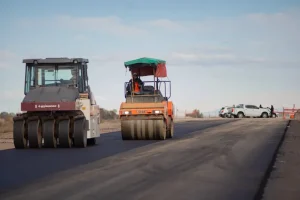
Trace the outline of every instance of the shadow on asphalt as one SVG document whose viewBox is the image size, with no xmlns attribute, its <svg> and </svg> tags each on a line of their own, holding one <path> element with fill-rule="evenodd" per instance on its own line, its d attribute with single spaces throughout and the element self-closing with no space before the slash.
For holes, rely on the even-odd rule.
<svg viewBox="0 0 300 200">
<path fill-rule="evenodd" d="M 158 142 L 160 141 L 123 141 L 120 132 L 104 133 L 97 141 L 97 145 L 88 147 L 83 149 L 78 148 L 64 149 L 60 148 L 54 149 L 32 149 L 20 150 L 12 149 L 0 151 L 0 192 L 5 190 L 14 188 L 35 180 L 57 172 L 77 167 L 77 166 L 89 163 L 130 150 Z M 193 121 L 175 124 L 175 129 L 174 138 L 181 138 L 191 132 L 208 128 L 231 122 L 236 120 L 230 120 Z"/>
</svg>

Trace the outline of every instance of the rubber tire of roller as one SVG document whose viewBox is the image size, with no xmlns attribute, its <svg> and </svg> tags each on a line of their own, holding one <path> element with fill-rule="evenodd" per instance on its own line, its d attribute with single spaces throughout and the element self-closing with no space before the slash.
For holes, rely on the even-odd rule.
<svg viewBox="0 0 300 200">
<path fill-rule="evenodd" d="M 29 147 L 32 148 L 42 148 L 42 130 L 41 121 L 39 120 L 28 121 L 28 133 Z"/>
<path fill-rule="evenodd" d="M 13 137 L 14 145 L 16 149 L 23 149 L 28 148 L 28 140 L 29 139 L 25 138 L 25 133 L 26 129 L 25 124 L 25 120 L 18 120 L 20 121 L 15 121 L 13 125 Z"/>
<path fill-rule="evenodd" d="M 55 121 L 54 119 L 50 119 L 43 122 L 43 131 L 44 143 L 44 147 L 47 148 L 57 148 L 57 139 L 55 137 Z"/>
<path fill-rule="evenodd" d="M 70 119 L 63 119 L 65 120 L 61 120 L 58 125 L 59 143 L 60 147 L 65 148 L 71 148 L 72 146 L 72 139 L 70 137 Z"/>
<path fill-rule="evenodd" d="M 87 132 L 85 126 L 85 120 L 83 119 L 79 119 L 74 121 L 73 137 L 74 139 L 74 146 L 80 148 L 85 148 L 87 145 Z"/>
</svg>

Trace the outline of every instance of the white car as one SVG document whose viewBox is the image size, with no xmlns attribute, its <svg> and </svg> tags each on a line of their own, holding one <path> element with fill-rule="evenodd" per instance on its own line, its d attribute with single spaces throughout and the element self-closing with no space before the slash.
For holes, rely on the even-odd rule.
<svg viewBox="0 0 300 200">
<path fill-rule="evenodd" d="M 219 112 L 219 116 L 223 118 L 231 117 L 231 115 L 232 107 L 226 106 L 224 107 L 222 107 Z"/>
<path fill-rule="evenodd" d="M 254 105 L 244 104 L 240 104 L 236 106 L 232 109 L 232 114 L 233 116 L 238 118 L 251 117 L 259 117 L 266 118 L 270 117 L 271 110 L 268 108 L 260 108 Z"/>
</svg>

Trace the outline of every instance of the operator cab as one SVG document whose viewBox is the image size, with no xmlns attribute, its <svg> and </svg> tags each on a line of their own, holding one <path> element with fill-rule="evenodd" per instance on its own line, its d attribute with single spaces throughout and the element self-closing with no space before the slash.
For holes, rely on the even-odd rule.
<svg viewBox="0 0 300 200">
<path fill-rule="evenodd" d="M 89 90 L 88 82 L 87 67 L 88 60 L 81 58 L 47 58 L 45 59 L 24 59 L 22 63 L 26 63 L 25 81 L 24 94 L 26 95 L 29 91 L 37 88 L 50 87 L 70 87 L 77 88 L 79 93 L 83 93 Z"/>
<path fill-rule="evenodd" d="M 149 58 L 144 57 L 139 59 L 128 61 L 124 63 L 126 69 L 127 67 L 131 73 L 131 77 L 133 77 L 133 73 L 137 74 L 139 78 L 149 76 L 153 76 L 153 81 L 142 81 L 143 83 L 140 88 L 140 90 L 137 94 L 133 89 L 134 85 L 129 82 L 125 82 L 124 86 L 124 90 L 126 102 L 141 103 L 145 103 L 158 102 L 167 101 L 171 96 L 171 82 L 169 81 L 160 80 L 159 78 L 167 77 L 165 62 L 164 60 Z"/>
</svg>

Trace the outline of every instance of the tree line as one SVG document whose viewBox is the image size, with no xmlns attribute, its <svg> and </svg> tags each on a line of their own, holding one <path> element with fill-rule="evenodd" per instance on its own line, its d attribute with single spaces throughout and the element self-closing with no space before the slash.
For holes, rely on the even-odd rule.
<svg viewBox="0 0 300 200">
<path fill-rule="evenodd" d="M 200 112 L 199 109 L 194 109 L 192 113 L 186 113 L 185 115 L 186 117 L 199 118 L 203 118 L 203 113 Z"/>
</svg>

